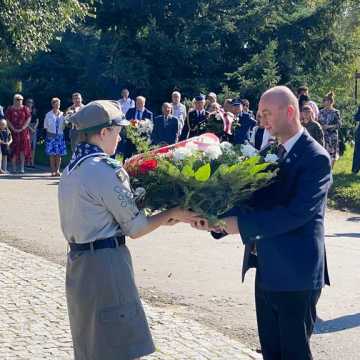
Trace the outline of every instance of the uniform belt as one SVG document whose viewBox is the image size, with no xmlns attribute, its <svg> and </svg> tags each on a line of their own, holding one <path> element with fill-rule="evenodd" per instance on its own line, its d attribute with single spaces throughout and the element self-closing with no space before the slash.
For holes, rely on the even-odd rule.
<svg viewBox="0 0 360 360">
<path fill-rule="evenodd" d="M 121 236 L 117 237 L 113 237 L 102 239 L 97 240 L 93 242 L 81 244 L 73 243 L 69 243 L 70 249 L 73 251 L 83 251 L 90 250 L 92 247 L 95 251 L 96 250 L 107 248 L 115 248 L 118 246 L 124 245 L 125 243 L 125 236 Z"/>
</svg>

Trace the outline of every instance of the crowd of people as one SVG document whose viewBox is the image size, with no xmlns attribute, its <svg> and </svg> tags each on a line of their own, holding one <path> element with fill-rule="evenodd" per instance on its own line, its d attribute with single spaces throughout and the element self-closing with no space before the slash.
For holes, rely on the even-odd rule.
<svg viewBox="0 0 360 360">
<path fill-rule="evenodd" d="M 259 114 L 254 114 L 247 99 L 225 99 L 223 104 L 219 104 L 217 95 L 212 91 L 206 96 L 202 94 L 196 96 L 187 108 L 182 102 L 181 92 L 175 90 L 171 95 L 171 100 L 162 104 L 160 115 L 156 116 L 146 106 L 146 98 L 141 95 L 132 100 L 128 89 L 122 89 L 121 98 L 117 101 L 127 119 L 144 134 L 153 145 L 161 145 L 172 144 L 208 132 L 214 132 L 222 139 L 238 145 L 249 142 L 259 150 L 275 140 L 267 129 L 264 121 Z M 11 160 L 11 173 L 24 173 L 26 167 L 34 167 L 37 140 L 39 139 L 39 126 L 40 120 L 33 99 L 29 98 L 24 102 L 22 94 L 15 94 L 13 98 L 13 104 L 5 110 L 0 106 L 0 127 L 1 161 L 0 174 L 8 174 L 8 159 Z M 327 150 L 331 157 L 333 166 L 339 155 L 339 130 L 341 126 L 341 119 L 340 112 L 334 107 L 335 103 L 334 93 L 330 92 L 324 96 L 321 108 L 309 97 L 309 89 L 305 86 L 297 88 L 297 96 L 301 113 L 301 120 L 303 125 L 311 135 Z M 61 158 L 67 154 L 67 144 L 74 150 L 77 139 L 77 130 L 66 121 L 67 117 L 78 111 L 84 106 L 81 94 L 75 92 L 72 96 L 73 104 L 63 112 L 60 109 L 62 101 L 58 98 L 51 99 L 51 110 L 47 112 L 43 121 L 43 134 L 45 141 L 45 151 L 50 163 L 51 176 L 60 176 Z M 127 158 L 131 156 L 136 150 L 134 145 L 124 132 L 117 151 Z"/>
</svg>

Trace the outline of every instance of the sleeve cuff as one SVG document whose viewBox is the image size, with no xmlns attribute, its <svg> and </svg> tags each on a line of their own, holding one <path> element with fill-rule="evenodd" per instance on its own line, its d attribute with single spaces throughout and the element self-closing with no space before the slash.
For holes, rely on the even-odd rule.
<svg viewBox="0 0 360 360">
<path fill-rule="evenodd" d="M 211 234 L 214 239 L 220 239 L 228 235 L 229 234 L 225 232 L 225 231 L 221 233 L 219 233 L 211 231 Z"/>
<path fill-rule="evenodd" d="M 128 224 L 128 228 L 125 235 L 132 236 L 136 234 L 148 226 L 148 220 L 144 213 L 143 212 L 139 212 L 139 214 Z"/>
<path fill-rule="evenodd" d="M 254 221 L 251 221 L 248 217 L 239 215 L 237 218 L 239 231 L 241 238 L 244 244 L 251 243 L 255 241 L 257 241 L 263 238 L 264 237 L 263 235 L 259 233 L 259 228 Z"/>
</svg>

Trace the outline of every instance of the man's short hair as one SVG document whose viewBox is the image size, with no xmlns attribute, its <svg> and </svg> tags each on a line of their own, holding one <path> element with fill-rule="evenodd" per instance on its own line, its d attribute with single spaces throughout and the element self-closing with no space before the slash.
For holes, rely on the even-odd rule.
<svg viewBox="0 0 360 360">
<path fill-rule="evenodd" d="M 57 97 L 55 97 L 51 99 L 51 104 L 55 103 L 56 102 L 61 102 L 61 100 Z"/>
<path fill-rule="evenodd" d="M 145 103 L 146 102 L 146 98 L 143 96 L 138 96 L 137 95 L 136 100 L 141 100 Z"/>
<path fill-rule="evenodd" d="M 175 95 L 179 95 L 177 96 L 181 97 L 181 95 L 179 91 L 174 91 L 172 92 L 172 96 Z"/>
<path fill-rule="evenodd" d="M 172 104 L 168 102 L 164 102 L 162 105 L 162 109 L 163 108 L 166 106 L 172 107 Z"/>
<path fill-rule="evenodd" d="M 77 97 L 77 96 L 82 97 L 82 95 L 78 92 L 76 92 L 72 94 L 72 98 Z"/>
</svg>

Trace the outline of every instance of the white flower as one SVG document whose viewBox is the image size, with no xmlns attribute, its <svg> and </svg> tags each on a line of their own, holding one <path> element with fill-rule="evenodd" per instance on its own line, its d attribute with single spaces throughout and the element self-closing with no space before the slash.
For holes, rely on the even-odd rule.
<svg viewBox="0 0 360 360">
<path fill-rule="evenodd" d="M 143 119 L 145 120 L 140 120 L 138 123 L 138 132 L 141 134 L 148 134 L 152 132 L 153 128 L 153 124 L 151 120 L 149 119 Z"/>
<path fill-rule="evenodd" d="M 248 143 L 244 145 L 241 145 L 241 151 L 243 155 L 250 158 L 255 156 L 259 154 L 258 153 L 257 149 L 252 146 L 252 145 Z"/>
<path fill-rule="evenodd" d="M 279 159 L 279 158 L 276 154 L 272 154 L 270 153 L 265 156 L 264 161 L 270 163 L 276 163 Z"/>
<path fill-rule="evenodd" d="M 221 143 L 220 146 L 221 150 L 225 152 L 231 151 L 233 149 L 233 145 L 230 143 L 225 141 Z"/>
<path fill-rule="evenodd" d="M 220 146 L 216 145 L 210 145 L 212 146 L 208 146 L 204 151 L 204 152 L 209 159 L 211 160 L 215 160 L 219 158 L 222 154 L 222 151 Z"/>
<path fill-rule="evenodd" d="M 199 150 L 197 145 L 195 143 L 189 142 L 191 143 L 186 144 L 186 150 L 187 148 L 190 152 L 191 151 L 192 154 Z"/>
<path fill-rule="evenodd" d="M 176 161 L 181 161 L 185 159 L 186 157 L 190 157 L 193 153 L 192 149 L 188 147 L 182 147 L 174 150 L 173 155 L 173 159 Z"/>
</svg>

